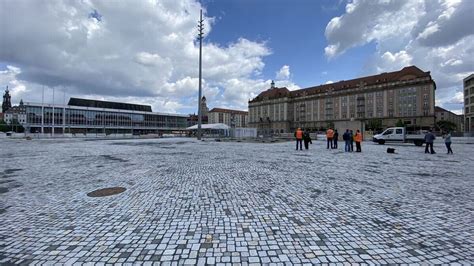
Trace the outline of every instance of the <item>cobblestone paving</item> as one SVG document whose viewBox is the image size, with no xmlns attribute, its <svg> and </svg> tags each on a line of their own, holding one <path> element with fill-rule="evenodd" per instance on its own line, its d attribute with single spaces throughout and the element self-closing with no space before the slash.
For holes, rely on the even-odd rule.
<svg viewBox="0 0 474 266">
<path fill-rule="evenodd" d="M 424 154 L 423 148 L 407 145 L 394 146 L 399 154 L 386 154 L 386 146 L 364 143 L 362 153 L 345 153 L 340 150 L 325 150 L 323 142 L 314 142 L 309 151 L 294 151 L 294 143 L 260 144 L 212 142 L 199 142 L 189 139 L 166 139 L 162 140 L 91 141 L 62 140 L 0 140 L 0 263 L 41 263 L 78 264 L 88 262 L 100 264 L 113 263 L 162 262 L 166 264 L 258 264 L 281 263 L 288 264 L 317 263 L 429 263 L 436 264 L 453 263 L 468 264 L 474 262 L 473 211 L 474 145 L 453 145 L 454 155 L 448 156 L 441 144 L 435 145 L 438 155 Z M 99 198 L 86 197 L 87 193 L 97 189 L 116 186 L 125 187 L 126 191 L 117 195 Z"/>
</svg>

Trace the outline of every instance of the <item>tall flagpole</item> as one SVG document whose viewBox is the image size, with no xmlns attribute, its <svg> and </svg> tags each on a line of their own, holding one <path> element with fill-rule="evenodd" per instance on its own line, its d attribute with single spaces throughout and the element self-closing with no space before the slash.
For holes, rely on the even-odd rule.
<svg viewBox="0 0 474 266">
<path fill-rule="evenodd" d="M 41 115 L 41 134 L 44 135 L 44 86 L 43 84 L 42 91 L 42 97 L 41 112 L 42 112 Z"/>
<path fill-rule="evenodd" d="M 66 106 L 65 102 L 66 96 L 66 90 L 64 86 L 63 89 L 63 124 L 62 122 L 63 126 L 62 133 L 64 137 L 65 132 L 66 116 Z"/>
<path fill-rule="evenodd" d="M 198 124 L 197 139 L 201 141 L 202 131 L 201 133 L 202 115 L 201 105 L 202 89 L 202 49 L 203 29 L 202 8 L 200 11 L 200 18 L 198 26 L 199 34 L 198 33 L 199 43 L 199 83 L 198 104 Z"/>
<path fill-rule="evenodd" d="M 55 100 L 55 87 L 53 87 L 53 97 L 52 112 L 52 137 L 54 137 L 54 133 L 55 117 L 55 110 L 54 106 Z"/>
</svg>

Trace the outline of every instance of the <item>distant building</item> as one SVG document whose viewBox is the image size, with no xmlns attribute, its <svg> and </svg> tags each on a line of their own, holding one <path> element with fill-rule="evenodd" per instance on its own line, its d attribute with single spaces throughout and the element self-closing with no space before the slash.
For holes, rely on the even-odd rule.
<svg viewBox="0 0 474 266">
<path fill-rule="evenodd" d="M 225 124 L 233 128 L 237 127 L 238 128 L 247 127 L 248 119 L 248 112 L 244 111 L 227 109 L 221 108 L 213 108 L 213 109 L 209 111 L 209 122 L 210 124 L 221 123 Z"/>
<path fill-rule="evenodd" d="M 209 110 L 207 106 L 206 98 L 204 95 L 201 100 L 201 113 L 202 117 L 207 117 L 208 115 Z"/>
<path fill-rule="evenodd" d="M 207 106 L 206 98 L 204 95 L 201 100 L 201 123 L 204 124 L 208 124 L 208 114 L 209 110 Z M 198 115 L 194 114 L 190 114 L 188 118 L 187 119 L 187 127 L 190 127 L 198 124 Z"/>
<path fill-rule="evenodd" d="M 258 134 L 269 134 L 293 132 L 298 127 L 313 131 L 322 130 L 330 126 L 340 129 L 351 128 L 355 127 L 364 129 L 364 125 L 375 120 L 380 121 L 383 127 L 394 126 L 400 119 L 408 129 L 428 129 L 434 126 L 435 120 L 434 106 L 436 85 L 429 72 L 425 72 L 414 66 L 410 66 L 397 71 L 343 81 L 292 91 L 285 88 L 276 88 L 273 82 L 269 89 L 260 93 L 257 97 L 249 101 L 249 127 L 254 127 L 258 129 Z"/>
<path fill-rule="evenodd" d="M 465 132 L 469 132 L 474 134 L 474 74 L 471 74 L 463 80 L 464 90 L 464 103 L 465 127 L 464 125 Z"/>
<path fill-rule="evenodd" d="M 11 97 L 9 93 L 8 87 L 7 85 L 6 90 L 3 96 L 2 109 L 2 113 L 5 113 L 8 109 L 12 107 L 11 102 Z"/>
<path fill-rule="evenodd" d="M 20 124 L 22 125 L 26 123 L 26 109 L 24 105 L 23 100 L 21 100 L 19 106 L 14 106 L 9 108 L 4 114 L 4 121 L 8 124 Z"/>
<path fill-rule="evenodd" d="M 194 114 L 190 114 L 187 118 L 187 127 L 191 127 L 191 126 L 199 124 L 198 123 L 198 115 Z M 202 116 L 201 123 L 204 124 L 208 124 L 208 116 Z"/>
<path fill-rule="evenodd" d="M 450 111 L 440 107 L 436 106 L 435 105 L 435 110 L 436 122 L 441 121 L 448 121 L 454 123 L 456 126 L 456 131 L 461 132 L 463 132 L 464 127 L 463 122 L 464 124 L 464 116 L 462 115 L 458 115 Z"/>
<path fill-rule="evenodd" d="M 158 134 L 171 132 L 185 130 L 186 126 L 187 115 L 171 114 L 152 112 L 151 106 L 126 103 L 104 101 L 75 98 L 70 98 L 68 105 L 60 105 L 27 103 L 23 104 L 26 111 L 26 123 L 23 125 L 27 133 L 52 133 L 54 128 L 54 133 L 90 133 L 119 134 L 125 133 L 132 134 L 143 134 L 154 133 Z"/>
</svg>

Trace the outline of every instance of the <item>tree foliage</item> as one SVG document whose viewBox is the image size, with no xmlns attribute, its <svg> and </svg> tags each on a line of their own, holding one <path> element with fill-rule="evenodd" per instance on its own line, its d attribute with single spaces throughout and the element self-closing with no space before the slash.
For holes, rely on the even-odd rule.
<svg viewBox="0 0 474 266">
<path fill-rule="evenodd" d="M 7 132 L 12 131 L 18 133 L 23 133 L 24 131 L 24 127 L 15 119 L 13 119 L 11 124 L 7 124 L 4 120 L 0 121 L 0 132 Z"/>
<path fill-rule="evenodd" d="M 330 121 L 328 122 L 327 123 L 327 129 L 332 128 L 334 129 L 334 123 Z"/>
<path fill-rule="evenodd" d="M 404 122 L 400 119 L 399 119 L 396 124 L 395 126 L 398 127 L 405 127 L 405 126 Z"/>
<path fill-rule="evenodd" d="M 457 129 L 457 125 L 454 123 L 450 121 L 442 120 L 438 121 L 436 123 L 437 128 L 442 131 L 455 131 Z"/>
<path fill-rule="evenodd" d="M 382 121 L 383 120 L 379 119 L 373 118 L 375 119 L 369 119 L 366 124 L 366 129 L 369 130 L 375 131 L 379 130 L 383 128 Z"/>
</svg>

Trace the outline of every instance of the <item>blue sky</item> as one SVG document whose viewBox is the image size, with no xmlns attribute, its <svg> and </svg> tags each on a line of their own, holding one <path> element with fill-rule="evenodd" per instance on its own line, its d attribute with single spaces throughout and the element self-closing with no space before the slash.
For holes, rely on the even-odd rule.
<svg viewBox="0 0 474 266">
<path fill-rule="evenodd" d="M 462 79 L 474 72 L 474 6 L 470 0 L 322 0 L 318 1 L 302 0 L 210 0 L 108 1 L 44 1 L 19 0 L 15 1 L 0 1 L 0 87 L 10 86 L 14 104 L 23 99 L 27 102 L 39 102 L 44 87 L 46 101 L 52 102 L 52 88 L 69 97 L 79 97 L 146 104 L 151 105 L 156 112 L 196 113 L 198 85 L 198 46 L 196 41 L 199 10 L 204 10 L 207 35 L 204 41 L 203 88 L 210 108 L 215 107 L 247 110 L 249 100 L 268 88 L 271 80 L 292 90 L 384 72 L 396 71 L 413 64 L 425 71 L 430 71 L 437 84 L 436 104 L 459 113 L 463 110 Z"/>
<path fill-rule="evenodd" d="M 307 87 L 321 84 L 329 80 L 351 79 L 363 73 L 361 67 L 366 59 L 374 50 L 374 46 L 370 44 L 360 47 L 333 60 L 329 60 L 325 57 L 324 49 L 327 44 L 324 34 L 326 26 L 331 18 L 343 12 L 345 5 L 336 1 L 314 1 L 308 0 L 286 1 L 281 0 L 273 1 L 210 1 L 206 3 L 207 15 L 216 18 L 212 31 L 206 41 L 218 43 L 224 45 L 241 37 L 251 40 L 266 42 L 272 52 L 271 56 L 264 57 L 265 67 L 262 75 L 270 80 L 283 65 L 291 65 L 292 79 L 301 87 Z"/>
</svg>

